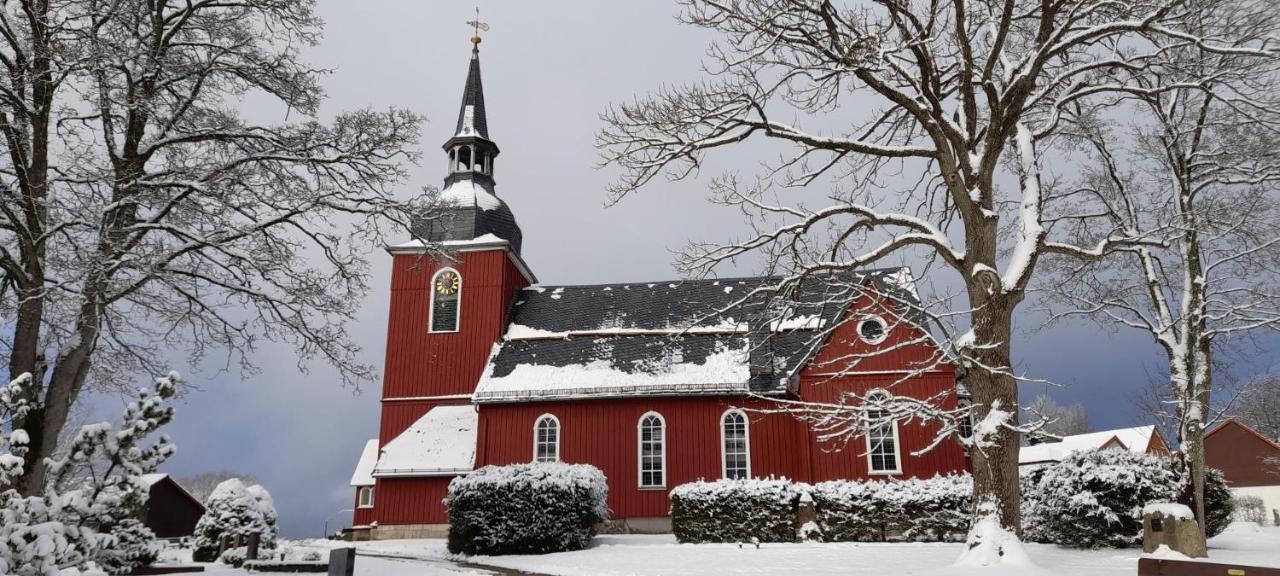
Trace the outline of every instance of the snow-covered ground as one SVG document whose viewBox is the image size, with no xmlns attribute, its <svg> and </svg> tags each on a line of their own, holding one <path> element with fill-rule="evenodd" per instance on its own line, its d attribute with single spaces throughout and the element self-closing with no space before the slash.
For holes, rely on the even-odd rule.
<svg viewBox="0 0 1280 576">
<path fill-rule="evenodd" d="M 886 543 L 763 544 L 759 548 L 729 544 L 680 545 L 669 535 L 599 536 L 592 548 L 581 551 L 543 555 L 455 558 L 446 553 L 444 540 L 406 540 L 357 543 L 356 575 L 363 576 L 490 574 L 486 566 L 561 576 L 675 576 L 713 574 L 758 575 L 801 574 L 817 576 L 847 576 L 891 574 L 942 574 L 949 575 L 989 574 L 1078 576 L 1135 575 L 1140 549 L 1075 550 L 1040 544 L 1026 544 L 1026 551 L 1038 569 L 985 570 L 980 568 L 957 569 L 949 566 L 961 553 L 962 544 Z M 1210 541 L 1210 561 L 1260 566 L 1280 567 L 1280 528 L 1237 524 Z M 299 542 L 298 547 L 329 548 L 337 543 Z M 221 575 L 244 574 L 237 570 L 213 568 L 208 573 Z"/>
</svg>

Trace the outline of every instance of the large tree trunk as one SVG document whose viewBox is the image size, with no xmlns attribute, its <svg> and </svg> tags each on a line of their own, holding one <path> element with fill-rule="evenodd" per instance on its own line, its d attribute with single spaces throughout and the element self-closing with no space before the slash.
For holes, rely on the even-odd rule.
<svg viewBox="0 0 1280 576">
<path fill-rule="evenodd" d="M 1021 534 L 1021 501 L 1018 465 L 1020 438 L 1015 428 L 1018 421 L 1018 397 L 1017 382 L 1010 372 L 1012 319 L 1010 308 L 1004 298 L 997 297 L 986 300 L 972 314 L 976 347 L 966 353 L 979 361 L 967 368 L 966 377 L 976 411 L 975 416 L 976 422 L 985 419 L 994 407 L 1009 414 L 1006 421 L 1010 426 L 1001 426 L 995 436 L 986 439 L 986 445 L 974 447 L 970 450 L 974 481 L 974 504 L 993 503 L 997 506 L 1001 525 L 1009 531 Z"/>
</svg>

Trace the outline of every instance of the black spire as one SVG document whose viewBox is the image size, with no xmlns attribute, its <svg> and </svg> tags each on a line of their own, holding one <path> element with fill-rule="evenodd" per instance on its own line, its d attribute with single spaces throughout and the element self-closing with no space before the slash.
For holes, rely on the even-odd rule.
<svg viewBox="0 0 1280 576">
<path fill-rule="evenodd" d="M 433 241 L 466 241 L 490 235 L 509 241 L 512 250 L 518 254 L 521 246 L 522 234 L 509 207 L 497 196 L 494 176 L 494 163 L 500 149 L 489 137 L 478 54 L 479 37 L 472 38 L 473 48 L 455 132 L 443 146 L 448 156 L 449 171 L 440 194 L 441 201 L 447 203 L 443 216 L 431 222 L 425 222 L 424 236 Z"/>
<path fill-rule="evenodd" d="M 473 49 L 454 136 L 474 135 L 488 140 L 487 122 L 480 68 L 478 45 Z"/>
</svg>

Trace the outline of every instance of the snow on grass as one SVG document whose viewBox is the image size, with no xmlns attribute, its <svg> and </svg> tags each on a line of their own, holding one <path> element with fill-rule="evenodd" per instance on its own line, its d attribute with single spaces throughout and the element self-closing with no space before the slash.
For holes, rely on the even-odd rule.
<svg viewBox="0 0 1280 576">
<path fill-rule="evenodd" d="M 561 576 L 634 576 L 755 575 L 867 576 L 887 574 L 966 576 L 1123 576 L 1135 575 L 1140 548 L 1079 550 L 1043 544 L 1021 544 L 1033 566 L 1003 564 L 995 567 L 953 566 L 966 545 L 957 543 L 835 543 L 761 544 L 759 548 L 732 544 L 678 544 L 672 535 L 599 535 L 587 550 L 552 554 L 457 558 L 448 554 L 444 539 L 383 541 L 348 543 L 314 540 L 291 543 L 297 548 L 310 547 L 326 551 L 334 547 L 353 546 L 357 547 L 356 576 L 421 576 L 441 574 L 491 574 L 484 567 L 488 566 Z M 1236 523 L 1209 542 L 1209 561 L 1280 568 L 1280 528 Z M 242 575 L 246 572 L 211 564 L 210 574 Z"/>
</svg>

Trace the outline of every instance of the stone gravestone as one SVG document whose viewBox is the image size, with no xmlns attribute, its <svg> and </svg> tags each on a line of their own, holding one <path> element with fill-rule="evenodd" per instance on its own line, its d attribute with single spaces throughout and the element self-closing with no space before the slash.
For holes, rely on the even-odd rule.
<svg viewBox="0 0 1280 576">
<path fill-rule="evenodd" d="M 355 548 L 336 548 L 331 551 L 328 569 L 328 576 L 354 576 Z"/>
<path fill-rule="evenodd" d="M 1207 557 L 1207 551 L 1198 525 L 1191 510 L 1185 505 L 1170 503 L 1152 503 L 1143 508 L 1143 553 L 1156 552 L 1160 545 L 1165 545 L 1170 549 L 1191 558 L 1200 558 Z"/>
<path fill-rule="evenodd" d="M 796 528 L 799 541 L 814 541 L 821 542 L 823 539 L 823 534 L 817 522 L 817 515 L 814 501 L 808 492 L 803 492 L 800 497 L 797 508 Z"/>
</svg>

